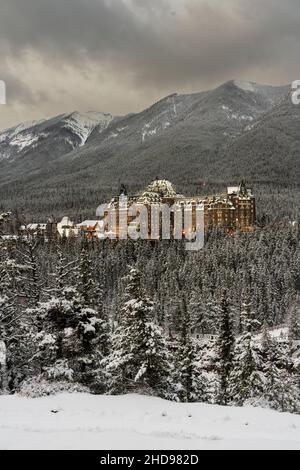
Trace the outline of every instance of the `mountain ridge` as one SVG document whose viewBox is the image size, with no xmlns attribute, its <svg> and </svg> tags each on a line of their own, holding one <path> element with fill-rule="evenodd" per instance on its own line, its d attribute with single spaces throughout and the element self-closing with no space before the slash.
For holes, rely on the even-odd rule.
<svg viewBox="0 0 300 470">
<path fill-rule="evenodd" d="M 232 80 L 212 90 L 189 94 L 170 94 L 139 113 L 132 113 L 125 116 L 114 116 L 102 113 L 96 114 L 74 112 L 67 115 L 60 115 L 37 125 L 39 135 L 37 140 L 30 141 L 31 128 L 24 129 L 19 133 L 25 140 L 25 145 L 17 151 L 0 132 L 0 203 L 4 208 L 16 206 L 26 213 L 47 213 L 89 211 L 97 204 L 116 192 L 121 182 L 126 184 L 131 192 L 137 191 L 158 175 L 171 180 L 179 187 L 180 192 L 200 191 L 202 181 L 214 187 L 245 177 L 251 182 L 268 181 L 275 183 L 296 180 L 298 174 L 295 170 L 299 153 L 298 142 L 300 108 L 291 104 L 289 86 L 276 87 Z M 44 196 L 38 203 L 36 197 L 41 191 Z M 11 154 L 1 159 L 5 151 Z"/>
</svg>

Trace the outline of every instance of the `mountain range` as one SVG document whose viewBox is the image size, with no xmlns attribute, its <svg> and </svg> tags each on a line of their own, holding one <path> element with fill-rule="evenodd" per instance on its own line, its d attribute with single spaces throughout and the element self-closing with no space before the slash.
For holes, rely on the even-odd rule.
<svg viewBox="0 0 300 470">
<path fill-rule="evenodd" d="M 197 193 L 212 191 L 245 178 L 251 184 L 298 185 L 300 173 L 300 107 L 292 104 L 290 86 L 275 87 L 232 80 L 213 90 L 185 95 L 173 94 L 159 101 L 142 112 L 123 116 L 94 112 L 63 114 L 47 120 L 27 123 L 0 132 L 0 208 L 16 210 L 32 218 L 66 214 L 79 217 L 80 214 L 93 214 L 98 204 L 117 192 L 121 182 L 127 186 L 130 193 L 136 192 L 156 177 L 171 179 L 180 192 Z"/>
</svg>

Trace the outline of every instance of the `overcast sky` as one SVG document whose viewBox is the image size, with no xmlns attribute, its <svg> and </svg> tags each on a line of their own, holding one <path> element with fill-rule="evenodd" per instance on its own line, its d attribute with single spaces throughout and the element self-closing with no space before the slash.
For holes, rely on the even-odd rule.
<svg viewBox="0 0 300 470">
<path fill-rule="evenodd" d="M 300 78 L 300 0 L 62 0 L 1 0 L 0 11 L 0 79 L 7 82 L 7 105 L 0 105 L 0 129 L 25 120 L 38 119 L 73 110 L 98 110 L 118 115 L 141 110 L 167 94 L 197 91 L 211 88 L 233 78 L 271 84 L 284 84 Z"/>
</svg>

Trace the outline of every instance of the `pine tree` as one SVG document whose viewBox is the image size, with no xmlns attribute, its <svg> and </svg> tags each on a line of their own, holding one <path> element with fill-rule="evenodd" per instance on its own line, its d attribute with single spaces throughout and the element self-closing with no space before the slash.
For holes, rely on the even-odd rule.
<svg viewBox="0 0 300 470">
<path fill-rule="evenodd" d="M 293 302 L 289 309 L 288 328 L 288 335 L 289 343 L 291 348 L 293 347 L 293 343 L 300 340 L 300 304 L 299 297 L 297 300 Z"/>
<path fill-rule="evenodd" d="M 169 396 L 169 380 L 170 366 L 165 339 L 162 331 L 153 317 L 154 309 L 153 303 L 146 294 L 142 285 L 140 271 L 131 267 L 129 275 L 124 278 L 125 288 L 120 323 L 112 338 L 112 351 L 105 362 L 107 366 L 107 371 L 110 377 L 109 388 L 110 393 L 125 393 L 131 391 L 149 390 L 161 396 Z"/>
<path fill-rule="evenodd" d="M 84 245 L 81 250 L 79 266 L 78 264 L 77 269 L 77 290 L 81 297 L 81 301 L 85 306 L 95 308 L 101 294 L 100 287 L 96 285 L 95 278 L 93 271 L 91 260 L 89 256 L 89 252 L 86 246 Z"/>
<path fill-rule="evenodd" d="M 236 343 L 234 354 L 233 368 L 231 374 L 231 395 L 234 402 L 239 405 L 243 405 L 247 400 L 251 400 L 260 396 L 263 388 L 263 379 L 260 372 L 261 364 L 261 358 L 260 351 L 254 340 L 253 333 L 257 330 L 259 323 L 255 318 L 249 298 L 249 293 L 246 297 L 247 300 L 243 303 L 242 317 L 242 324 L 243 334 L 241 335 Z"/>
<path fill-rule="evenodd" d="M 235 341 L 233 331 L 233 327 L 230 309 L 227 298 L 227 292 L 223 290 L 223 292 L 220 304 L 220 310 L 219 331 L 216 343 L 217 357 L 217 370 L 219 378 L 219 387 L 217 399 L 217 403 L 223 405 L 227 405 L 230 400 L 230 378 L 233 362 L 234 347 Z"/>
<path fill-rule="evenodd" d="M 296 373 L 289 368 L 289 364 L 288 349 L 285 344 L 280 345 L 270 336 L 269 332 L 265 332 L 263 336 L 262 347 L 262 351 L 264 359 L 263 370 L 265 382 L 261 399 L 262 404 L 266 403 L 270 407 L 283 412 L 299 412 L 300 408 L 300 395 L 298 382 Z"/>
<path fill-rule="evenodd" d="M 203 308 L 203 300 L 201 296 L 201 292 L 199 288 L 195 288 L 191 293 L 188 304 L 189 315 L 191 320 L 191 327 L 194 331 L 203 333 L 204 327 L 204 318 L 205 312 Z"/>
<path fill-rule="evenodd" d="M 177 381 L 179 386 L 178 395 L 181 402 L 204 401 L 205 389 L 204 379 L 198 367 L 196 348 L 192 336 L 192 323 L 190 311 L 188 306 L 184 287 L 178 276 L 177 279 L 178 291 L 180 294 L 181 315 L 179 335 L 177 357 L 176 367 L 177 373 Z"/>
<path fill-rule="evenodd" d="M 38 324 L 40 325 L 39 331 L 35 335 L 35 340 L 37 348 L 37 361 L 40 365 L 40 369 L 42 377 L 50 381 L 57 381 L 76 382 L 90 386 L 93 382 L 94 370 L 97 366 L 93 363 L 96 355 L 96 351 L 99 327 L 99 323 L 96 312 L 92 309 L 84 307 L 81 303 L 76 291 L 66 288 L 59 297 L 52 297 L 49 301 L 40 303 L 35 309 L 31 309 L 31 314 L 39 320 Z"/>
<path fill-rule="evenodd" d="M 104 310 L 103 297 L 103 290 L 102 286 L 96 283 L 94 269 L 89 254 L 88 247 L 85 243 L 81 250 L 80 262 L 77 268 L 77 283 L 78 299 L 83 307 L 83 313 L 80 324 L 81 326 L 81 335 L 83 350 L 90 359 L 82 359 L 82 366 L 85 371 L 85 382 L 93 383 L 93 389 L 101 392 L 105 391 L 106 383 L 106 375 L 103 367 L 100 362 L 109 354 L 110 344 L 110 335 L 109 322 L 106 311 Z M 94 336 L 87 333 L 85 323 L 89 324 L 89 315 L 97 317 L 97 327 Z M 89 375 L 90 379 L 86 380 Z"/>
<path fill-rule="evenodd" d="M 82 291 L 83 285 L 83 278 L 79 280 L 78 287 L 68 285 L 69 279 L 74 268 L 74 262 L 68 262 L 62 253 L 61 247 L 58 245 L 58 260 L 51 288 L 45 291 L 49 297 L 48 301 L 40 302 L 31 312 L 31 317 L 35 317 L 37 329 L 35 340 L 37 349 L 36 360 L 40 365 L 41 378 L 53 381 L 77 382 L 86 385 L 93 391 L 105 391 L 105 385 L 100 368 L 100 363 L 108 352 L 109 327 L 103 311 L 102 297 L 97 301 L 96 297 L 89 298 L 87 293 L 91 291 L 91 283 L 88 284 L 89 290 L 85 292 Z M 86 280 L 90 273 L 90 263 L 84 262 Z M 97 303 L 97 309 L 90 306 Z"/>
<path fill-rule="evenodd" d="M 31 307 L 36 307 L 41 299 L 42 289 L 43 282 L 42 282 L 38 267 L 37 253 L 38 245 L 38 241 L 33 242 L 30 240 L 23 240 L 20 247 L 17 251 L 19 255 L 19 265 L 17 281 L 18 287 L 18 295 L 19 299 L 25 299 L 28 306 Z"/>
<path fill-rule="evenodd" d="M 0 340 L 2 353 L 1 355 L 0 378 L 0 393 L 7 393 L 12 389 L 17 366 L 15 359 L 18 354 L 18 349 L 21 349 L 21 343 L 22 335 L 20 335 L 22 324 L 23 308 L 16 309 L 16 303 L 15 276 L 17 272 L 16 263 L 13 257 L 12 251 L 8 241 L 0 239 Z M 17 334 L 19 337 L 17 342 L 14 340 Z M 8 220 L 8 216 L 4 218 Z"/>
<path fill-rule="evenodd" d="M 231 385 L 231 396 L 234 403 L 241 406 L 248 401 L 254 400 L 260 397 L 264 386 L 263 377 L 261 373 L 261 359 L 260 350 L 253 340 L 251 333 L 245 333 L 237 340 L 235 349 L 233 366 L 230 379 Z"/>
<path fill-rule="evenodd" d="M 6 212 L 4 213 L 0 213 L 0 237 L 3 233 L 4 227 L 5 227 L 11 218 L 12 215 L 11 212 Z"/>
<path fill-rule="evenodd" d="M 253 302 L 251 302 L 250 295 L 250 290 L 247 288 L 243 293 L 242 307 L 241 312 L 241 323 L 242 331 L 244 332 L 253 333 L 256 331 L 258 331 L 261 326 L 260 322 L 257 320 L 253 306 Z"/>
</svg>

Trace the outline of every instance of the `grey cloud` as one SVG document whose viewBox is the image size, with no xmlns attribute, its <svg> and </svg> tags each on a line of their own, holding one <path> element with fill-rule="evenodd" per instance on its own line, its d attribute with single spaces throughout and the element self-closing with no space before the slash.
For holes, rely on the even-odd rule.
<svg viewBox="0 0 300 470">
<path fill-rule="evenodd" d="M 8 102 L 8 104 L 12 104 L 16 102 L 21 104 L 34 105 L 38 105 L 41 99 L 46 99 L 46 94 L 36 93 L 30 89 L 30 87 L 19 78 L 8 72 L 4 71 L 5 72 L 0 73 L 1 79 L 5 82 L 6 86 L 6 91 Z"/>
<path fill-rule="evenodd" d="M 131 68 L 130 73 L 137 78 L 147 82 L 160 84 L 169 79 L 180 85 L 185 80 L 191 81 L 201 74 L 205 76 L 226 72 L 233 67 L 240 69 L 272 60 L 277 60 L 280 54 L 293 54 L 293 41 L 300 41 L 299 23 L 300 3 L 296 0 L 287 0 L 283 3 L 278 0 L 246 0 L 225 2 L 235 8 L 235 17 L 224 9 L 201 1 L 185 1 L 189 8 L 186 14 L 175 18 L 171 14 L 171 2 L 160 0 L 133 0 L 129 3 L 123 0 L 4 0 L 8 2 L 1 8 L 0 25 L 0 36 L 2 44 L 6 44 L 10 52 L 20 56 L 25 48 L 31 48 L 43 54 L 49 54 L 52 60 L 61 58 L 66 61 L 98 60 L 113 67 L 125 69 Z M 144 9 L 144 18 L 139 17 L 140 9 Z"/>
<path fill-rule="evenodd" d="M 22 61 L 26 50 L 36 51 L 43 60 L 53 64 L 54 76 L 56 66 L 60 64 L 71 65 L 81 70 L 88 64 L 95 63 L 119 77 L 125 92 L 127 80 L 143 93 L 147 93 L 147 88 L 156 89 L 158 95 L 168 89 L 172 91 L 198 86 L 198 89 L 230 79 L 248 75 L 253 80 L 256 74 L 260 80 L 282 82 L 296 78 L 300 73 L 298 60 L 300 39 L 300 0 L 226 0 L 210 0 L 50 0 L 2 0 L 0 15 L 0 51 L 3 57 Z M 25 99 L 26 94 L 24 90 L 19 92 Z"/>
</svg>

